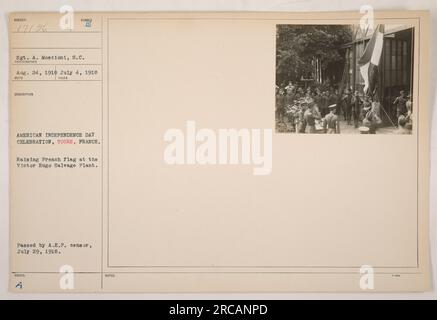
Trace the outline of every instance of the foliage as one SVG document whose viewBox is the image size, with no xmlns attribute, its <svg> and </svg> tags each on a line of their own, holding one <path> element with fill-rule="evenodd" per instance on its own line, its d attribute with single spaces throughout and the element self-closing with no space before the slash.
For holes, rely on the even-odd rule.
<svg viewBox="0 0 437 320">
<path fill-rule="evenodd" d="M 321 60 L 321 66 L 323 71 L 330 69 L 337 64 L 344 65 L 344 57 L 342 51 L 343 45 L 352 41 L 352 30 L 350 26 L 342 25 L 277 25 L 277 39 L 276 66 L 277 82 L 280 83 L 299 80 L 302 77 L 306 78 L 310 75 L 313 69 L 311 61 L 316 58 Z"/>
</svg>

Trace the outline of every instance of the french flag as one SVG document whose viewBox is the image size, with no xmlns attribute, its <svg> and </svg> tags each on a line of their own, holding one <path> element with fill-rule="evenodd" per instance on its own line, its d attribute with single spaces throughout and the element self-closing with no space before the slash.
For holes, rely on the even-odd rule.
<svg viewBox="0 0 437 320">
<path fill-rule="evenodd" d="M 376 85 L 378 72 L 378 65 L 379 65 L 383 48 L 384 29 L 384 25 L 379 24 L 376 29 L 366 47 L 362 56 L 358 62 L 360 66 L 360 72 L 363 78 L 365 83 L 364 90 L 365 93 L 373 93 Z"/>
</svg>

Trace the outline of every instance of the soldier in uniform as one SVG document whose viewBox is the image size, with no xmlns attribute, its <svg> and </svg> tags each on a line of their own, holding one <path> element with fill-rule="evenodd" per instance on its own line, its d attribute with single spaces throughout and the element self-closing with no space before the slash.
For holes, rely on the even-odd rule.
<svg viewBox="0 0 437 320">
<path fill-rule="evenodd" d="M 328 100 L 329 98 L 328 93 L 329 92 L 325 91 L 321 93 L 320 100 L 320 112 L 322 117 L 323 117 L 327 114 L 329 110 L 328 109 Z"/>
<path fill-rule="evenodd" d="M 300 101 L 296 112 L 294 117 L 295 129 L 295 133 L 304 133 L 305 131 L 305 121 L 304 116 L 305 108 L 305 104 L 301 102 Z"/>
<path fill-rule="evenodd" d="M 322 99 L 321 93 L 319 88 L 316 88 L 314 92 L 310 93 L 310 96 L 309 94 L 308 99 L 312 99 L 319 107 Z"/>
<path fill-rule="evenodd" d="M 285 111 L 286 103 L 286 98 L 284 90 L 281 87 L 278 92 L 276 96 L 276 117 L 278 121 L 279 122 L 283 122 L 284 115 Z"/>
<path fill-rule="evenodd" d="M 411 100 L 411 94 L 408 94 L 407 99 L 406 105 L 407 113 L 406 119 L 407 123 L 406 122 L 406 127 L 411 130 L 412 128 L 412 120 L 413 104 Z"/>
<path fill-rule="evenodd" d="M 338 117 L 336 114 L 336 104 L 331 104 L 333 105 L 328 106 L 330 113 L 327 114 L 324 119 L 323 124 L 325 132 L 329 134 L 339 134 L 340 132 L 340 126 Z"/>
<path fill-rule="evenodd" d="M 396 119 L 399 119 L 400 114 L 401 115 L 405 115 L 407 111 L 406 103 L 407 101 L 405 97 L 405 93 L 402 89 L 402 91 L 400 91 L 400 96 L 397 97 L 393 103 L 396 107 Z"/>
<path fill-rule="evenodd" d="M 286 95 L 285 96 L 285 106 L 291 106 L 289 107 L 293 106 L 295 98 L 294 97 L 295 95 L 293 91 L 287 91 Z"/>
<path fill-rule="evenodd" d="M 296 102 L 293 102 L 293 104 L 291 107 L 290 106 L 286 112 L 288 119 L 288 120 L 290 124 L 290 132 L 294 132 L 296 131 L 295 124 L 295 118 L 297 111 L 297 109 Z"/>
<path fill-rule="evenodd" d="M 362 109 L 360 111 L 360 116 L 360 120 L 362 120 L 364 119 L 365 111 L 363 115 L 363 109 L 366 108 L 370 108 L 372 104 L 372 101 L 370 97 L 366 94 L 364 96 L 364 100 L 362 105 Z"/>
<path fill-rule="evenodd" d="M 353 119 L 354 125 L 355 129 L 356 128 L 358 127 L 360 111 L 361 111 L 361 99 L 358 91 L 355 91 L 353 97 L 352 95 L 351 106 L 352 106 L 351 111 L 351 115 Z"/>
<path fill-rule="evenodd" d="M 304 115 L 304 119 L 306 124 L 306 128 L 305 132 L 308 133 L 316 133 L 316 126 L 315 128 L 316 123 L 316 119 L 320 119 L 320 115 L 315 104 L 314 105 L 314 101 L 310 101 L 309 104 L 309 108 L 305 111 Z"/>
<path fill-rule="evenodd" d="M 329 92 L 328 103 L 329 105 L 336 104 L 337 104 L 338 100 L 338 98 L 337 91 L 331 91 Z"/>
<path fill-rule="evenodd" d="M 344 94 L 341 100 L 343 108 L 344 116 L 345 119 L 350 126 L 351 123 L 351 110 L 352 96 L 351 92 L 347 89 L 346 89 Z"/>
<path fill-rule="evenodd" d="M 413 105 L 412 104 L 411 98 L 411 94 L 408 94 L 407 97 L 406 105 L 407 115 L 411 115 L 413 110 L 412 109 Z"/>
</svg>

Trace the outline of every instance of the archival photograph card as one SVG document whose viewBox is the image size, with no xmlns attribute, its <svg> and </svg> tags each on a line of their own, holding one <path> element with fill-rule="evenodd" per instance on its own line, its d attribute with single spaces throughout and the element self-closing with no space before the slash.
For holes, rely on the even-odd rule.
<svg viewBox="0 0 437 320">
<path fill-rule="evenodd" d="M 420 292 L 429 290 L 428 216 L 429 146 L 429 17 L 426 11 L 381 11 L 367 16 L 358 12 L 291 13 L 253 12 L 216 13 L 212 12 L 157 12 L 129 13 L 67 12 L 61 13 L 16 12 L 9 15 L 10 209 L 10 292 Z"/>
</svg>

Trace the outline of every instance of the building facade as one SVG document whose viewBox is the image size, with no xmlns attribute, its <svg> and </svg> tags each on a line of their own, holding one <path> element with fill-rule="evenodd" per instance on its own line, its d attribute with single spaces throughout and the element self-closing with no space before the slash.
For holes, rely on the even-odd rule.
<svg viewBox="0 0 437 320">
<path fill-rule="evenodd" d="M 391 118 L 386 120 L 395 121 L 395 115 L 393 102 L 402 89 L 406 94 L 411 93 L 413 84 L 414 41 L 414 28 L 410 26 L 400 25 L 385 25 L 382 55 L 378 68 L 377 87 L 377 97 L 381 103 L 384 112 L 381 116 Z M 364 32 L 357 26 L 352 26 L 352 32 L 354 37 L 352 42 L 344 46 L 346 59 L 345 68 L 343 76 L 343 88 L 348 88 L 353 91 L 357 91 L 363 94 L 364 80 L 360 72 L 360 66 L 358 62 L 362 55 L 368 42 L 372 36 L 372 32 Z"/>
</svg>

